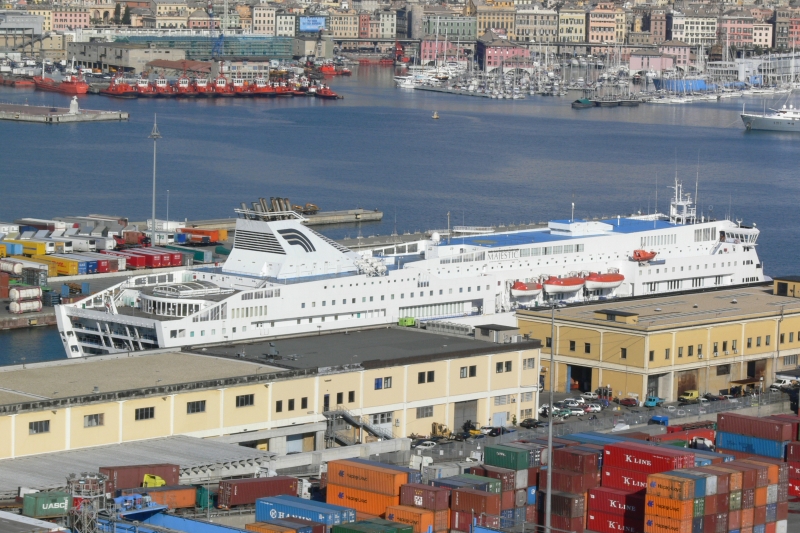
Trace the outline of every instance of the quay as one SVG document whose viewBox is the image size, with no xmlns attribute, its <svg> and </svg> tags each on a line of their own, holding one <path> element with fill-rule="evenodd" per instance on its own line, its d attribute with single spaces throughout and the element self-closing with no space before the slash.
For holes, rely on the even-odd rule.
<svg viewBox="0 0 800 533">
<path fill-rule="evenodd" d="M 83 110 L 78 107 L 77 98 L 73 98 L 69 108 L 65 108 L 11 104 L 4 103 L 0 104 L 0 120 L 7 120 L 21 122 L 34 122 L 50 124 L 86 122 L 111 121 L 128 120 L 129 116 L 128 112 L 117 111 Z"/>
<path fill-rule="evenodd" d="M 490 98 L 491 95 L 484 93 L 480 93 L 459 89 L 441 88 L 437 87 L 423 86 L 415 86 L 414 89 L 419 90 L 435 92 L 443 93 L 469 96 Z"/>
</svg>

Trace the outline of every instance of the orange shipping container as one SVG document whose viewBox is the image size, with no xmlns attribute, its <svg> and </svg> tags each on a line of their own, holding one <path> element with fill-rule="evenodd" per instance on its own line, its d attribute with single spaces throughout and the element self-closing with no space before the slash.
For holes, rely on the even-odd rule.
<svg viewBox="0 0 800 533">
<path fill-rule="evenodd" d="M 246 524 L 245 529 L 250 531 L 254 531 L 258 533 L 295 533 L 296 530 L 286 527 L 278 525 L 262 522 L 256 522 L 254 523 Z"/>
<path fill-rule="evenodd" d="M 423 533 L 427 532 L 429 527 L 433 527 L 433 531 L 446 528 L 441 527 L 434 526 L 434 511 L 414 507 L 398 505 L 386 508 L 386 519 L 392 521 L 413 526 L 414 533 Z"/>
<path fill-rule="evenodd" d="M 754 500 L 754 506 L 763 506 L 767 505 L 767 499 L 768 487 L 758 487 L 755 489 Z"/>
<path fill-rule="evenodd" d="M 196 503 L 196 487 L 172 487 L 159 490 L 148 490 L 147 493 L 155 504 L 167 505 L 171 509 L 194 508 Z"/>
<path fill-rule="evenodd" d="M 693 524 L 693 520 L 686 520 L 678 521 L 668 518 L 646 515 L 644 523 L 644 533 L 692 533 Z"/>
<path fill-rule="evenodd" d="M 742 490 L 743 475 L 741 471 L 733 468 L 729 468 L 724 466 L 724 465 L 713 465 L 705 468 L 717 470 L 730 474 L 729 483 L 729 492 L 737 491 Z"/>
<path fill-rule="evenodd" d="M 754 508 L 747 509 L 741 509 L 741 528 L 750 527 L 754 526 Z"/>
<path fill-rule="evenodd" d="M 649 474 L 647 477 L 647 483 L 646 494 L 650 495 L 682 500 L 689 499 L 693 499 L 695 491 L 694 486 L 694 480 L 675 476 L 671 476 L 665 473 L 659 473 L 657 474 Z"/>
<path fill-rule="evenodd" d="M 767 472 L 768 484 L 779 484 L 779 477 L 780 467 L 776 464 L 760 462 L 757 458 L 751 458 L 746 461 L 747 463 L 751 463 L 755 464 L 759 466 L 767 466 Z"/>
<path fill-rule="evenodd" d="M 399 496 L 401 486 L 408 482 L 408 473 L 399 471 L 345 460 L 328 462 L 328 482 L 361 490 L 392 496 Z"/>
<path fill-rule="evenodd" d="M 680 500 L 654 496 L 647 494 L 645 501 L 645 509 L 648 516 L 655 516 L 677 520 L 691 520 L 694 516 L 694 500 Z"/>
<path fill-rule="evenodd" d="M 330 479 L 334 476 L 329 475 L 329 482 L 326 492 L 326 499 L 327 503 L 353 508 L 358 512 L 362 512 L 383 517 L 384 517 L 387 507 L 399 505 L 399 496 L 389 496 L 381 494 L 330 483 Z"/>
<path fill-rule="evenodd" d="M 444 510 L 434 511 L 434 524 L 435 526 L 434 531 L 448 531 L 450 527 L 450 518 L 451 514 L 449 509 Z M 439 525 L 443 525 L 440 529 L 436 529 Z"/>
</svg>

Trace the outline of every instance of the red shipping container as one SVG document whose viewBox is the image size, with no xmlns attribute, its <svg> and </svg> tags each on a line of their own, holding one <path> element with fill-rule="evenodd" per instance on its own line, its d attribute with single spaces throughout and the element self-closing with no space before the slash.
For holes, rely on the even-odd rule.
<svg viewBox="0 0 800 533">
<path fill-rule="evenodd" d="M 401 487 L 400 494 L 400 503 L 403 505 L 412 506 L 435 511 L 449 509 L 450 499 L 450 489 L 442 487 L 436 487 L 420 484 L 406 484 Z"/>
<path fill-rule="evenodd" d="M 742 482 L 741 484 L 742 490 L 749 489 L 753 489 L 756 487 L 757 469 L 754 465 L 749 465 L 741 463 L 738 460 L 733 462 L 724 464 L 726 468 L 734 468 L 742 473 Z"/>
<path fill-rule="evenodd" d="M 516 491 L 505 491 L 501 493 L 501 510 L 513 510 L 516 506 Z"/>
<path fill-rule="evenodd" d="M 597 454 L 589 451 L 578 450 L 569 448 L 553 449 L 553 457 L 552 466 L 556 468 L 581 473 L 593 473 L 599 471 L 598 458 Z"/>
<path fill-rule="evenodd" d="M 755 503 L 755 489 L 745 489 L 742 491 L 741 506 L 742 509 L 748 509 L 754 507 Z"/>
<path fill-rule="evenodd" d="M 598 487 L 590 490 L 588 496 L 587 507 L 589 511 L 593 511 L 605 514 L 643 518 L 645 507 L 645 497 L 640 491 L 636 492 L 623 491 L 606 487 Z"/>
<path fill-rule="evenodd" d="M 528 487 L 539 487 L 540 468 L 538 467 L 527 468 L 528 472 Z"/>
<path fill-rule="evenodd" d="M 581 517 L 585 515 L 586 507 L 585 498 L 585 494 L 573 494 L 556 491 L 551 491 L 551 511 L 553 515 L 561 516 L 570 518 Z M 542 514 L 546 513 L 546 493 L 540 490 L 537 495 L 538 513 Z"/>
<path fill-rule="evenodd" d="M 586 529 L 594 532 L 603 533 L 638 533 L 641 529 L 644 518 L 629 517 L 593 511 L 589 511 L 587 514 Z"/>
<path fill-rule="evenodd" d="M 538 512 L 537 505 L 527 505 L 525 508 L 525 521 L 531 523 L 537 523 L 537 514 Z"/>
<path fill-rule="evenodd" d="M 754 454 L 748 453 L 735 450 L 726 449 L 717 447 L 716 452 L 718 453 L 725 454 L 734 456 L 738 460 L 756 457 L 758 457 Z M 726 465 L 730 463 L 728 463 L 722 463 Z"/>
<path fill-rule="evenodd" d="M 800 442 L 789 442 L 787 448 L 787 461 L 792 462 L 800 462 Z"/>
<path fill-rule="evenodd" d="M 581 517 L 570 518 L 553 515 L 551 517 L 551 528 L 554 529 L 576 533 L 584 533 L 585 529 L 585 519 L 582 515 Z M 545 523 L 544 513 L 539 512 L 538 515 L 538 521 L 540 525 L 544 525 Z"/>
<path fill-rule="evenodd" d="M 741 513 L 740 509 L 735 511 L 729 511 L 728 516 L 728 531 L 732 531 L 740 529 L 741 525 Z"/>
<path fill-rule="evenodd" d="M 704 516 L 703 527 L 703 533 L 725 533 L 728 531 L 727 527 L 727 512 L 722 513 L 718 513 L 711 515 Z"/>
<path fill-rule="evenodd" d="M 723 494 L 719 494 L 715 496 L 716 500 L 716 508 L 718 513 L 723 512 L 727 512 L 730 507 L 730 493 Z"/>
<path fill-rule="evenodd" d="M 788 506 L 788 502 L 782 502 L 777 504 L 777 513 L 776 520 L 784 520 L 788 519 L 788 514 L 789 510 Z"/>
<path fill-rule="evenodd" d="M 780 441 L 790 441 L 796 439 L 797 436 L 792 437 L 792 424 L 787 422 L 783 422 L 767 418 L 761 418 L 727 412 L 717 414 L 717 430 L 727 432 L 756 437 L 769 440 Z"/>
<path fill-rule="evenodd" d="M 465 532 L 469 532 L 474 517 L 477 525 L 497 529 L 500 527 L 500 518 L 496 516 L 491 516 L 476 514 L 474 515 L 470 512 L 457 511 L 453 510 L 450 514 L 450 529 Z"/>
<path fill-rule="evenodd" d="M 278 476 L 267 478 L 257 478 L 225 480 L 219 482 L 218 507 L 225 509 L 240 505 L 254 504 L 257 498 L 285 495 L 297 496 L 298 490 L 298 479 L 287 476 Z"/>
<path fill-rule="evenodd" d="M 598 485 L 598 479 L 594 473 L 590 473 L 586 474 L 553 468 L 552 471 L 552 490 L 570 493 L 583 493 Z M 547 489 L 547 475 L 543 472 L 540 476 L 538 487 Z"/>
<path fill-rule="evenodd" d="M 800 437 L 798 437 L 798 432 L 800 429 L 800 416 L 792 414 L 779 414 L 775 415 L 772 415 L 766 418 L 776 420 L 782 422 L 787 422 L 792 424 L 792 441 L 796 441 L 800 440 Z"/>
<path fill-rule="evenodd" d="M 626 442 L 627 443 L 606 445 L 604 451 L 603 466 L 607 466 L 627 469 L 647 473 L 658 473 L 677 469 L 694 467 L 694 453 L 669 450 L 665 448 Z"/>
<path fill-rule="evenodd" d="M 761 525 L 766 523 L 766 506 L 758 506 L 753 509 L 754 513 L 753 514 L 753 525 Z"/>
<path fill-rule="evenodd" d="M 788 481 L 788 477 L 789 468 L 787 463 L 779 459 L 760 456 L 744 460 L 745 464 L 765 465 L 768 467 L 767 474 L 767 484 L 776 484 L 782 482 Z"/>
<path fill-rule="evenodd" d="M 312 521 L 300 518 L 284 516 L 281 520 L 288 522 L 292 522 L 302 526 L 308 527 L 312 527 L 312 533 L 326 533 L 326 525 L 322 523 Z"/>
<path fill-rule="evenodd" d="M 755 468 L 755 487 L 765 487 L 770 484 L 769 465 L 764 463 L 760 463 L 755 459 L 751 459 L 738 461 L 739 460 L 733 462 L 734 465 Z M 774 469 L 773 475 L 775 480 L 774 482 L 777 483 L 777 469 Z"/>
<path fill-rule="evenodd" d="M 633 471 L 620 468 L 609 467 L 604 465 L 602 471 L 601 486 L 627 491 L 644 491 L 647 487 L 647 473 Z"/>
<path fill-rule="evenodd" d="M 788 475 L 789 479 L 800 479 L 800 462 L 795 461 L 787 462 L 788 471 Z"/>
<path fill-rule="evenodd" d="M 152 464 L 148 465 L 142 465 L 99 467 L 98 472 L 105 475 L 109 478 L 106 482 L 106 492 L 115 495 L 118 489 L 136 488 L 142 486 L 146 474 L 158 476 L 162 478 L 168 486 L 179 485 L 180 467 L 174 464 Z"/>
<path fill-rule="evenodd" d="M 457 511 L 462 511 L 473 512 L 477 514 L 483 513 L 494 516 L 500 516 L 500 495 L 471 489 L 457 489 L 452 491 L 451 496 L 451 509 Z"/>
<path fill-rule="evenodd" d="M 775 522 L 765 523 L 765 533 L 776 533 L 776 524 Z"/>
<path fill-rule="evenodd" d="M 476 475 L 501 480 L 501 491 L 512 491 L 516 490 L 516 471 L 509 469 L 485 465 L 477 467 L 473 467 L 470 469 L 470 473 Z"/>
<path fill-rule="evenodd" d="M 704 515 L 708 515 L 715 514 L 719 511 L 717 504 L 718 500 L 716 495 L 711 496 L 706 496 L 704 499 Z M 728 510 L 728 506 L 723 509 Z"/>
</svg>

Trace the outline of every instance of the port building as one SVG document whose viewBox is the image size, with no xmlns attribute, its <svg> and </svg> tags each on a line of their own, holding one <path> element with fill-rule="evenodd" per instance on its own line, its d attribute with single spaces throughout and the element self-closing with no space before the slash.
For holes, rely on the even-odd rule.
<svg viewBox="0 0 800 533">
<path fill-rule="evenodd" d="M 517 313 L 519 333 L 543 340 L 543 356 L 541 380 L 544 387 L 549 383 L 549 351 L 554 346 L 556 391 L 593 391 L 601 387 L 610 387 L 614 396 L 642 399 L 649 394 L 673 401 L 686 390 L 724 394 L 735 393 L 738 388 L 769 387 L 777 373 L 797 369 L 800 350 L 800 277 L 775 279 L 772 284 L 696 293 L 686 293 L 599 303 L 556 309 L 554 323 L 555 335 L 551 334 L 552 309 L 524 310 Z"/>
<path fill-rule="evenodd" d="M 443 424 L 454 430 L 468 420 L 483 425 L 504 425 L 536 413 L 539 341 L 496 343 L 461 335 L 441 335 L 415 329 L 392 327 L 286 339 L 269 343 L 199 348 L 196 354 L 169 350 L 110 355 L 0 368 L 0 435 L 0 460 L 181 435 L 217 439 L 279 454 L 320 450 L 328 446 L 430 433 L 432 423 Z"/>
</svg>

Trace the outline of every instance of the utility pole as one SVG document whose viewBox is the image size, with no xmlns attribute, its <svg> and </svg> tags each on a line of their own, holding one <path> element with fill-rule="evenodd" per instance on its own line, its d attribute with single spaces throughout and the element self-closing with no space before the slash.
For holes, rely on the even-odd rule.
<svg viewBox="0 0 800 533">
<path fill-rule="evenodd" d="M 153 129 L 148 138 L 153 139 L 153 172 L 152 195 L 152 222 L 151 243 L 152 247 L 156 245 L 156 168 L 157 140 L 162 138 L 157 127 L 157 115 L 154 114 L 154 124 Z"/>
<path fill-rule="evenodd" d="M 555 329 L 555 311 L 556 303 L 554 299 L 551 303 L 551 329 L 550 352 L 549 385 L 548 426 L 548 464 L 552 456 L 553 446 L 553 422 L 554 410 L 553 406 L 554 400 L 554 376 L 555 370 L 554 353 L 555 337 L 554 333 Z M 546 511 L 545 524 L 545 533 L 551 533 L 552 487 L 552 468 L 548 466 L 547 473 Z"/>
</svg>

